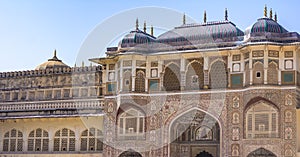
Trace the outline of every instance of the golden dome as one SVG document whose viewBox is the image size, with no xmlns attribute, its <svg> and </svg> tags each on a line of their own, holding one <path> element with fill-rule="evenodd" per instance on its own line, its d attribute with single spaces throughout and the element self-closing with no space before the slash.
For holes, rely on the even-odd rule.
<svg viewBox="0 0 300 157">
<path fill-rule="evenodd" d="M 47 59 L 49 60 L 39 65 L 34 69 L 37 70 L 43 70 L 49 68 L 64 67 L 70 67 L 61 61 L 63 60 L 59 60 L 56 55 L 56 50 L 54 50 L 54 55 L 51 59 Z"/>
</svg>

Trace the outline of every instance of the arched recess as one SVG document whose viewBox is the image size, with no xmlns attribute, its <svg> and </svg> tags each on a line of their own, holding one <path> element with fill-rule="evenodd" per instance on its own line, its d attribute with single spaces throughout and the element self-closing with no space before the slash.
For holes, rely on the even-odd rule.
<svg viewBox="0 0 300 157">
<path fill-rule="evenodd" d="M 219 59 L 215 61 L 211 64 L 209 71 L 210 88 L 214 89 L 223 88 L 227 88 L 228 82 L 228 75 L 226 63 L 222 60 L 219 60 Z"/>
<path fill-rule="evenodd" d="M 48 151 L 49 147 L 49 136 L 48 132 L 40 128 L 34 130 L 29 133 L 28 142 L 28 151 Z"/>
<path fill-rule="evenodd" d="M 251 100 L 250 100 L 246 106 L 244 113 L 244 126 L 245 138 L 249 139 L 264 138 L 278 138 L 279 136 L 279 128 L 280 115 L 279 110 L 277 106 L 271 102 L 265 99 L 258 97 L 255 98 Z"/>
<path fill-rule="evenodd" d="M 254 151 L 248 154 L 247 157 L 276 157 L 276 155 L 270 151 L 264 148 L 260 148 L 258 149 L 257 149 Z"/>
<path fill-rule="evenodd" d="M 136 73 L 135 84 L 135 92 L 145 92 L 145 76 L 146 78 L 145 74 L 145 70 L 143 69 L 137 69 Z"/>
<path fill-rule="evenodd" d="M 117 117 L 118 140 L 140 140 L 145 139 L 146 121 L 146 116 L 145 112 L 141 109 L 135 106 L 127 105 L 122 105 L 122 107 L 118 110 Z"/>
<path fill-rule="evenodd" d="M 192 108 L 174 118 L 169 126 L 169 157 L 191 156 L 194 157 L 198 155 L 203 151 L 207 152 L 213 156 L 220 156 L 221 148 L 221 130 L 219 121 L 210 114 L 204 111 L 197 108 Z M 202 151 L 192 151 L 192 148 L 198 150 Z M 178 149 L 182 147 L 186 149 Z"/>
<path fill-rule="evenodd" d="M 120 157 L 141 157 L 143 156 L 139 153 L 131 149 L 130 149 L 126 151 L 125 151 L 118 156 Z"/>
<path fill-rule="evenodd" d="M 126 70 L 123 74 L 123 91 L 131 91 L 132 85 L 132 74 L 131 70 Z"/>
<path fill-rule="evenodd" d="M 253 65 L 253 84 L 263 84 L 264 82 L 264 66 L 262 62 L 258 61 L 256 61 Z"/>
<path fill-rule="evenodd" d="M 267 73 L 267 80 L 268 84 L 277 85 L 278 85 L 278 67 L 277 63 L 276 63 L 273 61 L 269 63 Z"/>
<path fill-rule="evenodd" d="M 170 63 L 172 64 L 167 65 L 164 70 L 163 81 L 163 85 L 166 91 L 176 91 L 180 90 L 180 79 L 181 81 L 180 68 L 174 63 Z"/>
<path fill-rule="evenodd" d="M 186 82 L 185 89 L 190 90 L 195 90 L 203 88 L 204 83 L 204 79 L 203 66 L 200 62 L 196 61 L 192 61 L 192 62 L 188 64 L 186 74 Z"/>
<path fill-rule="evenodd" d="M 246 63 L 245 64 L 245 83 L 246 85 L 250 85 L 250 75 L 249 62 L 248 62 Z"/>
</svg>

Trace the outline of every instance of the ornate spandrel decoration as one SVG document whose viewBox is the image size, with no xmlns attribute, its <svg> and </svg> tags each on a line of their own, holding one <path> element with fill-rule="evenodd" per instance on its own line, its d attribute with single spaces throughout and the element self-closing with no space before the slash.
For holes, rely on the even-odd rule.
<svg viewBox="0 0 300 157">
<path fill-rule="evenodd" d="M 239 96 L 235 96 L 233 99 L 233 102 L 232 107 L 235 108 L 239 108 L 240 100 Z"/>
</svg>

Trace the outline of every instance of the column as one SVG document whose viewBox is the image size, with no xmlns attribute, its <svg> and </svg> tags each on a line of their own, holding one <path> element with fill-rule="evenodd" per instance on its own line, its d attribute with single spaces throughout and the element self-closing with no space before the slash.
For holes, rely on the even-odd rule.
<svg viewBox="0 0 300 157">
<path fill-rule="evenodd" d="M 75 128 L 75 151 L 80 151 L 80 128 L 81 127 L 77 126 Z"/>
<path fill-rule="evenodd" d="M 158 78 L 160 78 L 159 92 L 162 88 L 163 86 L 163 80 L 161 75 L 164 69 L 162 69 L 163 65 L 163 61 L 159 58 L 158 59 Z"/>
<path fill-rule="evenodd" d="M 279 56 L 278 71 L 278 85 L 281 85 L 281 72 L 284 68 L 284 52 L 282 47 L 281 47 L 279 52 Z"/>
<path fill-rule="evenodd" d="M 180 80 L 181 78 L 180 83 L 180 89 L 183 90 L 184 90 L 186 85 L 185 74 L 185 67 L 186 59 L 181 56 L 180 65 L 180 73 L 181 77 Z"/>
<path fill-rule="evenodd" d="M 56 130 L 52 127 L 50 127 L 48 128 L 49 138 L 49 152 L 53 152 L 54 142 L 54 133 L 55 135 L 54 130 Z"/>
<path fill-rule="evenodd" d="M 209 60 L 208 56 L 204 56 L 204 64 L 203 68 L 204 74 L 204 87 L 202 88 L 207 89 L 209 85 L 209 75 L 208 71 L 209 67 L 208 62 L 209 64 Z"/>
<path fill-rule="evenodd" d="M 22 126 L 22 130 L 19 131 L 22 131 L 23 135 L 23 151 L 21 152 L 27 152 L 28 148 L 28 138 L 27 134 L 28 136 L 28 132 L 27 128 L 23 127 Z"/>
<path fill-rule="evenodd" d="M 151 62 L 149 59 L 148 61 L 146 57 L 146 62 L 145 77 L 145 92 L 149 91 L 148 90 L 148 81 L 151 76 L 150 77 L 151 69 Z"/>
</svg>

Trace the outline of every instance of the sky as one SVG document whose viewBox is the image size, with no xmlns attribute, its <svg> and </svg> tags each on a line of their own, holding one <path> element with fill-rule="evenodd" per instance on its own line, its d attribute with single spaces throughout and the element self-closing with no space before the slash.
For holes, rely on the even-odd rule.
<svg viewBox="0 0 300 157">
<path fill-rule="evenodd" d="M 113 46 L 117 46 L 117 41 L 129 31 L 135 29 L 135 19 L 141 17 L 139 26 L 143 26 L 143 21 L 150 21 L 149 25 L 154 25 L 156 35 L 174 27 L 179 26 L 182 22 L 182 18 L 176 14 L 173 18 L 169 16 L 169 21 L 164 18 L 169 13 L 162 10 L 167 9 L 180 14 L 184 13 L 189 17 L 186 23 L 203 22 L 203 13 L 206 9 L 208 21 L 219 21 L 224 19 L 224 9 L 227 8 L 229 13 L 229 20 L 236 24 L 239 29 L 244 30 L 249 26 L 256 22 L 257 19 L 263 17 L 264 7 L 266 4 L 268 9 L 272 8 L 273 12 L 278 14 L 278 22 L 289 31 L 300 32 L 300 18 L 297 14 L 300 2 L 299 0 L 290 0 L 286 1 L 278 0 L 246 0 L 242 1 L 232 0 L 133 0 L 118 0 L 110 1 L 88 0 L 0 0 L 0 1 L 0 72 L 27 70 L 33 70 L 37 66 L 53 56 L 54 49 L 56 49 L 58 58 L 70 66 L 79 65 L 84 60 L 85 65 L 89 65 L 88 58 L 95 58 L 103 56 L 105 51 L 104 47 Z M 89 44 L 91 40 L 94 40 L 93 47 L 89 48 Z M 144 7 L 148 8 L 143 10 L 148 13 L 147 15 L 142 12 Z M 119 23 L 115 22 L 119 19 Z M 164 29 L 160 29 L 163 25 Z"/>
</svg>

